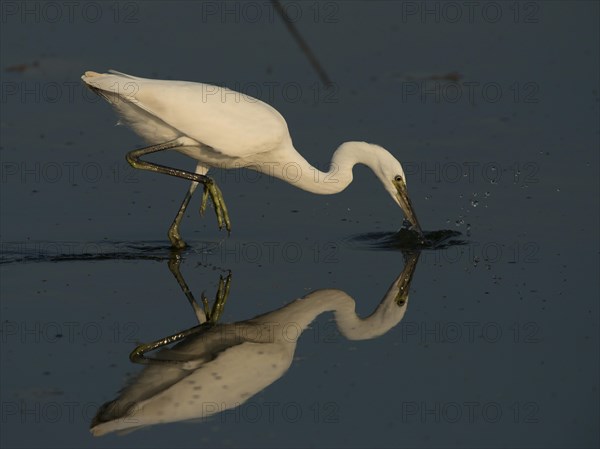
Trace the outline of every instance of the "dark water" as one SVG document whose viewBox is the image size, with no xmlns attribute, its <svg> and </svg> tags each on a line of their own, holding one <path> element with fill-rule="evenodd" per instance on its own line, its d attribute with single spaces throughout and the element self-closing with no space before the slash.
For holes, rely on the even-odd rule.
<svg viewBox="0 0 600 449">
<path fill-rule="evenodd" d="M 2 2 L 2 68 L 1 137 L 1 443 L 7 447 L 598 447 L 598 104 L 598 4 L 594 2 L 477 3 L 471 12 L 441 3 L 403 2 L 327 2 L 323 6 L 288 1 L 288 10 L 335 85 L 327 91 L 277 16 L 266 3 L 168 2 L 78 3 L 70 13 L 67 4 Z M 123 153 L 141 145 L 140 139 L 117 122 L 108 105 L 88 94 L 78 80 L 83 71 L 113 69 L 149 77 L 219 83 L 270 102 L 286 117 L 296 147 L 320 169 L 326 168 L 332 151 L 345 140 L 366 140 L 386 147 L 403 162 L 413 206 L 433 243 L 417 253 L 411 235 L 393 232 L 403 223 L 401 213 L 368 170 L 357 166 L 353 185 L 336 196 L 314 196 L 279 181 L 245 171 L 213 172 L 227 201 L 233 225 L 231 237 L 217 230 L 214 214 L 199 217 L 195 198 L 181 229 L 190 247 L 176 256 L 168 249 L 166 231 L 188 186 L 186 182 L 128 168 Z M 186 408 L 193 421 L 157 424 L 122 435 L 93 436 L 88 428 L 102 405 L 117 398 L 121 388 L 143 384 L 141 396 L 172 416 Z M 191 338 L 174 344 L 200 345 L 163 373 L 164 368 L 129 361 L 134 348 L 195 327 L 209 316 L 204 328 L 234 330 L 216 346 Z M 278 331 L 269 340 L 253 344 L 248 324 L 259 315 Z M 242 351 L 230 366 L 201 377 L 200 359 L 208 366 L 229 351 Z M 355 307 L 362 338 L 349 339 L 341 323 L 356 316 L 342 307 Z M 280 353 L 277 361 L 261 362 L 252 344 Z M 194 164 L 182 157 L 165 155 L 161 160 L 190 169 Z M 227 298 L 218 284 L 231 273 Z M 148 367 L 158 369 L 157 381 L 147 382 Z M 142 414 L 125 417 L 131 427 Z"/>
</svg>

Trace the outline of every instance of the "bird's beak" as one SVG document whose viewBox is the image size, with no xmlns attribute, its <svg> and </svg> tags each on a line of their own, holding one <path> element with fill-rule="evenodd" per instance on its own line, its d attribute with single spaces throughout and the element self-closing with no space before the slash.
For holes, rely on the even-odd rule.
<svg viewBox="0 0 600 449">
<path fill-rule="evenodd" d="M 393 180 L 394 185 L 397 191 L 395 198 L 402 209 L 404 213 L 406 218 L 411 224 L 413 229 L 418 232 L 421 237 L 423 236 L 422 230 L 409 197 L 408 195 L 406 183 L 404 180 L 397 181 Z"/>
</svg>

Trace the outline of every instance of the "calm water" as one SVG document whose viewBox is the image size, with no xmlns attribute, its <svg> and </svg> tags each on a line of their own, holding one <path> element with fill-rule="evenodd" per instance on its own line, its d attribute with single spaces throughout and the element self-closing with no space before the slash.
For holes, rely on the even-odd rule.
<svg viewBox="0 0 600 449">
<path fill-rule="evenodd" d="M 150 2 L 62 4 L 2 2 L 1 234 L 2 242 L 1 360 L 2 446 L 7 447 L 598 447 L 598 165 L 599 129 L 598 4 L 593 2 L 477 3 L 473 10 L 432 2 L 395 2 L 286 3 L 290 14 L 335 84 L 328 92 L 268 3 Z M 140 139 L 117 122 L 109 106 L 89 94 L 78 81 L 82 71 L 110 68 L 150 77 L 204 81 L 225 85 L 270 102 L 286 116 L 296 147 L 319 168 L 326 168 L 332 151 L 344 140 L 365 140 L 385 146 L 403 162 L 413 203 L 425 230 L 454 229 L 467 244 L 421 252 L 406 301 L 385 300 L 386 291 L 405 269 L 405 258 L 399 250 L 384 250 L 354 236 L 397 231 L 403 217 L 367 168 L 356 167 L 354 184 L 338 196 L 313 196 L 281 182 L 246 171 L 214 172 L 229 207 L 233 226 L 231 237 L 217 231 L 214 214 L 198 217 L 199 197 L 191 206 L 181 231 L 192 247 L 181 254 L 181 273 L 199 303 L 203 291 L 212 306 L 221 276 L 231 272 L 230 291 L 218 321 L 233 328 L 260 314 L 293 333 L 284 340 L 286 371 L 242 353 L 228 372 L 239 379 L 225 388 L 214 378 L 201 379 L 202 395 L 183 389 L 184 407 L 209 418 L 151 426 L 122 435 L 92 436 L 89 425 L 101 405 L 116 398 L 125 385 L 139 385 L 147 370 L 128 359 L 135 347 L 198 325 L 198 319 L 170 270 L 166 231 L 188 185 L 183 181 L 128 168 L 123 153 L 141 145 Z M 320 289 L 336 289 L 362 318 L 374 313 L 362 339 L 349 339 L 321 302 L 298 316 L 293 301 Z M 225 398 L 247 383 L 255 386 L 239 407 L 229 407 Z M 171 369 L 197 374 L 191 365 L 159 368 L 157 377 L 165 382 Z M 160 159 L 190 169 L 193 163 L 175 154 Z"/>
</svg>

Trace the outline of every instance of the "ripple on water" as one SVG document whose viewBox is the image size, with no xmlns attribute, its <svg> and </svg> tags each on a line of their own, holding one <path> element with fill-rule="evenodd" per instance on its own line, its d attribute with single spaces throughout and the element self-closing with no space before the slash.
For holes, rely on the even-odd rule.
<svg viewBox="0 0 600 449">
<path fill-rule="evenodd" d="M 458 237 L 462 235 L 459 231 L 449 230 L 424 231 L 422 239 L 417 232 L 406 229 L 402 229 L 396 232 L 372 232 L 353 236 L 347 239 L 348 244 L 355 247 L 365 249 L 398 250 L 407 251 L 443 249 L 455 245 L 463 245 L 468 242 Z"/>
<path fill-rule="evenodd" d="M 29 262 L 58 262 L 81 261 L 118 260 L 168 260 L 171 254 L 171 248 L 163 242 L 141 242 L 137 243 L 104 241 L 98 242 L 71 242 L 27 241 L 25 242 L 3 242 L 0 257 L 0 264 L 5 264 Z"/>
</svg>

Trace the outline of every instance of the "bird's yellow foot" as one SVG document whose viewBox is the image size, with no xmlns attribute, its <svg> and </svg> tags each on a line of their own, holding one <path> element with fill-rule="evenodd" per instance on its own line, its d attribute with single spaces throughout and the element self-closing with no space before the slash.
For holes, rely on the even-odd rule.
<svg viewBox="0 0 600 449">
<path fill-rule="evenodd" d="M 217 185 L 213 182 L 204 183 L 204 190 L 200 209 L 200 213 L 203 215 L 206 209 L 208 197 L 209 195 L 211 199 L 217 216 L 218 225 L 219 229 L 226 228 L 229 233 L 231 232 L 231 225 L 227 209 L 222 193 Z"/>
</svg>

